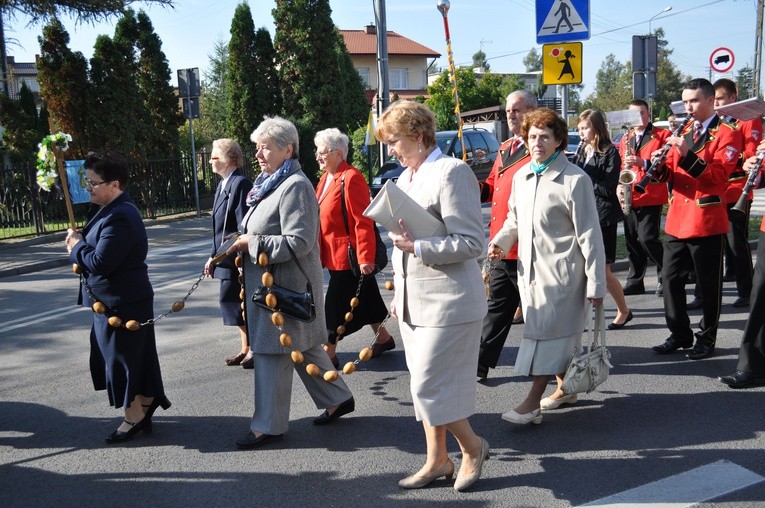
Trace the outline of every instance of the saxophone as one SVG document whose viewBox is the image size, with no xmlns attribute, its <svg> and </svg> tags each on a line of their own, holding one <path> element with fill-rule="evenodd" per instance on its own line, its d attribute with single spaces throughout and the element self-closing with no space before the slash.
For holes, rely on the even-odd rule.
<svg viewBox="0 0 765 508">
<path fill-rule="evenodd" d="M 631 165 L 626 162 L 627 157 L 635 155 L 630 143 L 630 130 L 627 130 L 624 135 L 626 136 L 625 141 L 624 160 L 622 169 L 619 175 L 619 183 L 622 187 L 622 194 L 621 207 L 622 211 L 625 216 L 629 214 L 631 210 L 633 197 L 632 196 L 632 185 L 636 178 L 636 173 L 631 169 Z"/>
</svg>

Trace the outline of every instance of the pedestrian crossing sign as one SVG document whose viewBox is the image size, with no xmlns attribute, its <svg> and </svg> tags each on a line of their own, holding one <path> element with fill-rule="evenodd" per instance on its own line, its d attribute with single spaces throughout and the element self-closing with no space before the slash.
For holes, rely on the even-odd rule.
<svg viewBox="0 0 765 508">
<path fill-rule="evenodd" d="M 590 11 L 589 0 L 536 0 L 537 44 L 586 40 L 590 38 Z"/>
<path fill-rule="evenodd" d="M 582 49 L 583 47 L 581 42 L 567 43 L 547 44 L 543 45 L 542 59 L 543 69 L 543 84 L 550 85 L 578 84 L 582 82 Z"/>
</svg>

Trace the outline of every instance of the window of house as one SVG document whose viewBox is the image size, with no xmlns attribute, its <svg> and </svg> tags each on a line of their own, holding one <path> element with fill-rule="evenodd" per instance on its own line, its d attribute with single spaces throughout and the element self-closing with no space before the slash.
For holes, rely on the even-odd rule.
<svg viewBox="0 0 765 508">
<path fill-rule="evenodd" d="M 357 68 L 357 70 L 364 84 L 367 89 L 371 88 L 370 77 L 370 69 L 368 68 Z"/>
<path fill-rule="evenodd" d="M 389 85 L 390 89 L 397 90 L 402 90 L 409 89 L 408 78 L 408 69 L 389 69 Z"/>
</svg>

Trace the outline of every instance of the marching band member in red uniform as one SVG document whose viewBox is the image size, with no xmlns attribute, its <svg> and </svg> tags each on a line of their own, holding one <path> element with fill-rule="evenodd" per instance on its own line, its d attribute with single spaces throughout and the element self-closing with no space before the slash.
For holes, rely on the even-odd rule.
<svg viewBox="0 0 765 508">
<path fill-rule="evenodd" d="M 708 80 L 702 78 L 689 81 L 682 90 L 682 98 L 687 114 L 693 118 L 680 135 L 669 137 L 665 144 L 670 148 L 666 162 L 660 173 L 660 180 L 671 182 L 673 190 L 665 225 L 663 271 L 665 312 L 667 324 L 671 334 L 664 343 L 653 347 L 655 353 L 664 354 L 693 346 L 687 358 L 695 360 L 706 358 L 714 353 L 721 301 L 721 269 L 723 238 L 729 229 L 724 197 L 728 176 L 735 168 L 742 149 L 741 135 L 729 125 L 721 120 L 714 110 L 714 88 Z M 694 335 L 686 309 L 685 282 L 688 271 L 695 268 L 703 305 L 702 330 Z M 659 158 L 661 150 L 652 155 Z"/>
<path fill-rule="evenodd" d="M 744 143 L 742 156 L 736 168 L 729 176 L 726 197 L 730 229 L 725 239 L 725 246 L 726 266 L 724 280 L 729 280 L 735 277 L 738 296 L 737 300 L 733 303 L 733 307 L 745 307 L 749 305 L 749 298 L 752 287 L 753 268 L 748 241 L 749 212 L 753 196 L 750 191 L 744 213 L 730 211 L 741 195 L 747 176 L 746 172 L 742 168 L 743 161 L 755 155 L 757 146 L 762 138 L 762 122 L 759 118 L 743 121 L 728 117 L 722 118 L 729 123 L 742 134 Z M 737 88 L 735 83 L 728 79 L 719 79 L 714 83 L 715 93 L 715 107 L 723 106 L 738 101 Z"/>
<path fill-rule="evenodd" d="M 508 214 L 508 203 L 511 191 L 513 175 L 532 159 L 520 136 L 521 124 L 525 114 L 537 108 L 536 96 L 525 90 L 518 90 L 508 95 L 506 101 L 506 114 L 509 131 L 515 135 L 503 142 L 491 172 L 484 182 L 479 182 L 482 202 L 491 202 L 490 239 L 500 230 Z M 488 368 L 495 368 L 513 321 L 513 314 L 516 310 L 520 301 L 520 295 L 515 281 L 517 277 L 517 246 L 513 246 L 504 259 L 498 261 L 491 267 L 488 303 L 488 313 L 483 320 L 481 342 L 478 361 L 477 376 L 482 379 L 488 378 Z"/>
<path fill-rule="evenodd" d="M 721 376 L 718 380 L 732 388 L 742 388 L 761 383 L 765 381 L 765 236 L 761 233 L 757 252 L 752 291 L 750 297 L 751 304 L 749 317 L 745 326 L 739 353 L 739 357 L 735 372 L 731 375 Z M 747 159 L 743 166 L 744 171 L 748 173 L 757 169 L 756 155 Z M 765 151 L 765 140 L 756 148 L 760 151 Z M 763 179 L 762 169 L 761 165 L 759 178 L 762 186 Z M 763 220 L 760 230 L 765 233 L 765 220 Z"/>
<path fill-rule="evenodd" d="M 653 152 L 664 146 L 666 139 L 672 134 L 668 130 L 656 127 L 651 123 L 648 104 L 640 98 L 629 102 L 629 109 L 640 112 L 642 125 L 634 128 L 620 140 L 619 151 L 623 161 L 636 175 L 633 185 L 631 211 L 625 216 L 624 229 L 625 239 L 630 265 L 629 272 L 624 290 L 624 295 L 633 295 L 645 293 L 645 289 L 643 280 L 649 259 L 656 263 L 659 280 L 656 290 L 657 296 L 663 295 L 661 274 L 663 250 L 659 235 L 662 206 L 668 202 L 668 193 L 666 184 L 651 179 L 642 194 L 635 191 L 634 187 L 644 176 L 651 163 L 650 159 Z"/>
</svg>

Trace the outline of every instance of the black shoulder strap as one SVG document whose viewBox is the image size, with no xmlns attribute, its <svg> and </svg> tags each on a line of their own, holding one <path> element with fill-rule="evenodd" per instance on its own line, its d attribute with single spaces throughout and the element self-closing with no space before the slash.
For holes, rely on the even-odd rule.
<svg viewBox="0 0 765 508">
<path fill-rule="evenodd" d="M 345 228 L 347 233 L 349 237 L 349 243 L 350 241 L 350 233 L 345 200 L 344 183 L 345 172 L 344 170 L 341 180 L 340 197 L 341 195 L 341 207 Z"/>
</svg>

